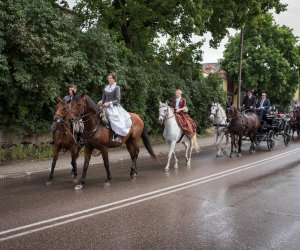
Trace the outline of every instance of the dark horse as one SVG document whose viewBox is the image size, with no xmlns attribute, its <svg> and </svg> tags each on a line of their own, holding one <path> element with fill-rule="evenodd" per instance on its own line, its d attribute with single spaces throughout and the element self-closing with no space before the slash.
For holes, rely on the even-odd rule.
<svg viewBox="0 0 300 250">
<path fill-rule="evenodd" d="M 294 134 L 296 130 L 298 138 L 300 137 L 300 110 L 298 107 L 297 109 L 293 111 L 290 122 L 290 124 L 292 132 L 292 139 L 294 138 Z"/>
<path fill-rule="evenodd" d="M 130 131 L 122 140 L 122 142 L 112 142 L 113 131 L 102 124 L 99 114 L 99 109 L 98 107 L 89 96 L 79 92 L 72 100 L 72 112 L 74 116 L 80 119 L 84 122 L 84 130 L 83 134 L 85 147 L 84 152 L 84 157 L 85 157 L 82 175 L 80 183 L 74 188 L 77 190 L 82 189 L 85 182 L 87 172 L 92 152 L 95 148 L 101 151 L 104 164 L 107 176 L 104 186 L 110 186 L 111 176 L 109 167 L 108 148 L 120 147 L 124 141 L 130 154 L 132 161 L 130 176 L 133 180 L 137 173 L 136 161 L 138 157 L 139 151 L 138 143 L 140 138 L 142 138 L 144 144 L 150 155 L 155 159 L 156 159 L 146 131 L 144 122 L 141 117 L 134 113 L 130 113 L 132 124 Z"/>
<path fill-rule="evenodd" d="M 76 163 L 79 153 L 80 149 L 77 141 L 77 137 L 73 130 L 73 126 L 71 121 L 72 117 L 70 113 L 70 109 L 66 100 L 60 100 L 57 104 L 54 119 L 56 123 L 57 127 L 56 131 L 54 135 L 54 154 L 52 163 L 51 167 L 51 171 L 47 183 L 47 185 L 51 184 L 54 176 L 54 171 L 58 157 L 59 152 L 63 149 L 65 151 L 70 151 L 72 160 L 71 161 L 72 168 L 73 182 L 77 182 L 77 163 Z"/>
<path fill-rule="evenodd" d="M 241 146 L 243 134 L 249 137 L 251 141 L 251 144 L 249 152 L 254 154 L 255 150 L 255 146 L 256 136 L 258 130 L 260 126 L 260 121 L 259 116 L 253 113 L 246 113 L 248 114 L 240 113 L 234 106 L 232 113 L 232 118 L 230 123 L 228 127 L 231 137 L 231 151 L 230 156 L 231 158 L 236 144 L 236 140 L 238 137 L 238 156 L 241 156 Z"/>
</svg>

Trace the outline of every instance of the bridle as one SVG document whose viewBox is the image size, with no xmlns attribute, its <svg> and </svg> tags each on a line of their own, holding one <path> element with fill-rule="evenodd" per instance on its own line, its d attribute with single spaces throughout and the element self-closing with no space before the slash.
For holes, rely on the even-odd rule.
<svg viewBox="0 0 300 250">
<path fill-rule="evenodd" d="M 211 112 L 210 114 L 214 116 L 214 119 L 220 118 L 222 117 L 217 116 L 217 112 L 218 113 L 220 109 L 218 105 L 219 104 L 213 104 L 212 107 L 216 107 L 215 112 L 216 113 Z M 218 128 L 224 126 L 222 127 L 227 127 L 226 121 L 225 124 L 222 124 L 222 123 L 225 119 L 225 117 L 223 117 L 219 123 L 213 123 L 213 126 L 218 127 Z"/>
<path fill-rule="evenodd" d="M 169 111 L 170 107 L 168 106 L 164 106 L 160 108 L 166 107 L 167 109 L 167 111 L 165 115 L 159 114 L 159 117 L 163 117 L 162 118 L 163 123 L 167 120 L 173 117 L 175 117 L 174 112 L 172 116 L 168 117 L 169 115 Z"/>
<path fill-rule="evenodd" d="M 93 113 L 91 112 L 85 114 L 86 106 L 86 99 L 84 95 L 83 99 L 80 100 L 81 109 L 78 115 L 75 115 L 73 112 L 73 116 L 75 116 L 73 119 L 73 123 L 77 123 L 80 127 L 80 123 L 82 123 L 84 124 L 89 121 L 95 118 L 96 117 L 98 117 L 96 127 L 91 131 L 86 131 L 88 132 L 83 131 L 83 137 L 86 139 L 93 137 L 96 133 L 100 125 L 100 119 L 99 114 L 101 113 L 101 109 L 98 111 L 93 115 L 87 119 L 83 120 L 85 118 L 91 115 Z"/>
</svg>

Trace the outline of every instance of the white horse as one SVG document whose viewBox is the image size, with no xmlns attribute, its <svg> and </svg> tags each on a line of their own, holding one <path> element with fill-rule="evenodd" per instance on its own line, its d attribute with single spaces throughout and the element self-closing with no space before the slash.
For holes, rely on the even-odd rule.
<svg viewBox="0 0 300 250">
<path fill-rule="evenodd" d="M 167 103 L 160 103 L 159 114 L 159 121 L 164 124 L 164 131 L 163 135 L 169 146 L 168 161 L 166 166 L 165 171 L 169 170 L 170 161 L 173 153 L 175 159 L 175 163 L 174 168 L 178 168 L 178 160 L 175 154 L 175 147 L 177 142 L 182 142 L 186 149 L 185 157 L 186 159 L 186 165 L 190 167 L 191 161 L 191 154 L 194 147 L 196 152 L 200 151 L 199 150 L 199 146 L 197 142 L 196 135 L 192 138 L 188 137 L 189 136 L 184 135 L 182 130 L 179 126 L 176 120 L 173 110 L 169 107 Z"/>
<path fill-rule="evenodd" d="M 228 125 L 227 120 L 226 113 L 222 107 L 219 103 L 212 103 L 210 117 L 209 117 L 212 122 L 213 122 L 215 135 L 215 139 L 214 144 L 216 145 L 217 149 L 217 157 L 222 157 L 227 152 L 227 148 L 229 141 L 229 135 L 227 132 L 227 127 Z M 223 141 L 225 135 L 226 140 L 225 145 L 223 145 Z"/>
</svg>

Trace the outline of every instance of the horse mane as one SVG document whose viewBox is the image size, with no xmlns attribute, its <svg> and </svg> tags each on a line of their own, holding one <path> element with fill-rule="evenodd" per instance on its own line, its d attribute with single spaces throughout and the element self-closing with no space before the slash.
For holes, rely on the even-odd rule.
<svg viewBox="0 0 300 250">
<path fill-rule="evenodd" d="M 88 107 L 93 111 L 96 113 L 98 112 L 98 107 L 94 101 L 93 102 L 92 98 L 87 95 L 85 95 L 86 102 Z"/>
<path fill-rule="evenodd" d="M 99 108 L 98 107 L 94 101 L 93 101 L 91 97 L 86 94 L 82 93 L 84 92 L 80 92 L 76 94 L 73 98 L 73 100 L 80 101 L 81 96 L 84 94 L 84 95 L 86 102 L 88 108 L 89 108 L 96 113 L 97 113 Z"/>
<path fill-rule="evenodd" d="M 226 113 L 222 106 L 219 104 L 218 104 L 220 112 L 221 112 L 222 117 L 226 117 Z"/>
<path fill-rule="evenodd" d="M 233 107 L 233 116 L 235 117 L 239 117 L 240 115 L 240 113 L 236 107 Z"/>
</svg>

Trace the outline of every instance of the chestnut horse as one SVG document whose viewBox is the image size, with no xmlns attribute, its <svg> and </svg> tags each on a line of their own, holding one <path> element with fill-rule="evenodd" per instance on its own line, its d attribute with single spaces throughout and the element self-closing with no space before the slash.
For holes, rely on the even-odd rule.
<svg viewBox="0 0 300 250">
<path fill-rule="evenodd" d="M 251 139 L 251 144 L 249 152 L 252 153 L 256 152 L 255 151 L 255 146 L 256 136 L 257 132 L 260 127 L 260 121 L 259 116 L 253 113 L 246 113 L 248 114 L 240 113 L 234 106 L 233 111 L 233 113 L 231 121 L 228 127 L 231 138 L 231 151 L 230 156 L 231 158 L 236 144 L 236 138 L 238 138 L 238 152 L 237 156 L 241 156 L 241 150 L 242 136 L 247 136 Z"/>
<path fill-rule="evenodd" d="M 156 160 L 156 156 L 151 146 L 144 122 L 140 116 L 134 113 L 130 113 L 132 124 L 129 134 L 122 138 L 122 142 L 116 142 L 112 141 L 113 131 L 105 126 L 101 121 L 99 108 L 89 96 L 79 92 L 72 100 L 72 113 L 77 119 L 82 119 L 84 126 L 84 130 L 83 135 L 85 147 L 84 152 L 84 163 L 82 175 L 80 183 L 75 188 L 75 190 L 81 190 L 84 184 L 92 152 L 96 147 L 101 152 L 107 176 L 104 186 L 110 186 L 111 174 L 109 167 L 108 148 L 118 147 L 125 143 L 132 160 L 132 164 L 130 174 L 130 179 L 135 179 L 137 172 L 136 162 L 138 157 L 139 151 L 138 141 L 141 138 L 147 150 L 152 157 Z"/>
<path fill-rule="evenodd" d="M 60 100 L 56 106 L 56 111 L 54 116 L 54 120 L 56 124 L 57 128 L 54 137 L 54 146 L 53 144 L 54 151 L 53 162 L 52 160 L 51 171 L 46 185 L 50 185 L 52 182 L 54 174 L 54 171 L 58 157 L 59 152 L 63 149 L 65 151 L 71 151 L 71 162 L 72 168 L 73 182 L 77 182 L 77 163 L 76 163 L 80 150 L 80 148 L 77 142 L 77 137 L 73 130 L 73 126 L 71 122 L 72 117 L 70 113 L 70 108 L 66 100 Z"/>
</svg>

